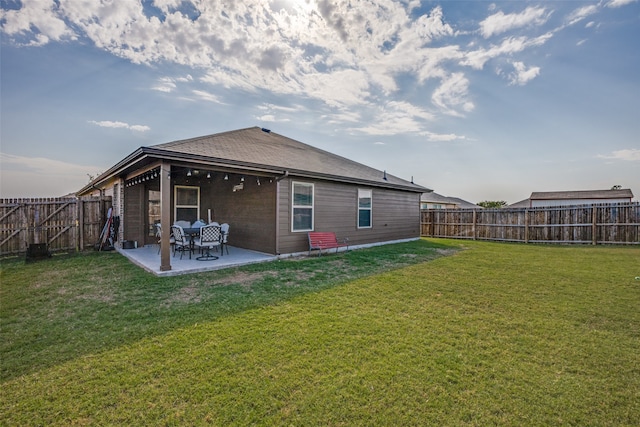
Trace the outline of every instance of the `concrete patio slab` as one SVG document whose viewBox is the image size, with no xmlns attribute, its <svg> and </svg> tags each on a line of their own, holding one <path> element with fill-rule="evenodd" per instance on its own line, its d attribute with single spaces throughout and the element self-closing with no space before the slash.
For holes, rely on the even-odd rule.
<svg viewBox="0 0 640 427">
<path fill-rule="evenodd" d="M 223 256 L 219 253 L 213 253 L 220 257 L 215 260 L 201 261 L 196 259 L 198 254 L 193 253 L 191 260 L 186 253 L 180 260 L 180 253 L 172 254 L 170 262 L 172 270 L 166 271 L 160 271 L 160 258 L 157 245 L 148 245 L 143 247 L 139 247 L 135 249 L 117 249 L 118 252 L 140 267 L 158 276 L 172 276 L 200 272 L 210 271 L 256 263 L 272 261 L 278 259 L 277 256 L 235 247 L 229 246 L 229 254 L 225 252 Z"/>
</svg>

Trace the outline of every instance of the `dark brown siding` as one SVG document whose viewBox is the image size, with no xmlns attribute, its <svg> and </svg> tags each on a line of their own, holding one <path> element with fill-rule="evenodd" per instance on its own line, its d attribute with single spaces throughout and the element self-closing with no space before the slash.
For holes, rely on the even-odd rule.
<svg viewBox="0 0 640 427">
<path fill-rule="evenodd" d="M 256 176 L 245 175 L 245 182 L 241 182 L 242 175 L 228 174 L 228 180 L 223 180 L 224 174 L 216 173 L 210 180 L 205 177 L 187 179 L 177 176 L 172 184 L 195 186 L 200 187 L 200 213 L 199 218 L 207 222 L 209 208 L 211 212 L 212 220 L 221 224 L 226 223 L 230 224 L 229 245 L 274 254 L 275 250 L 275 202 L 276 182 L 267 178 L 260 178 L 260 186 Z M 241 184 L 243 188 L 233 192 L 234 187 Z M 174 203 L 174 192 L 172 188 L 172 210 Z M 174 220 L 172 211 L 172 222 Z"/>
<path fill-rule="evenodd" d="M 258 186 L 256 176 L 246 176 L 241 190 L 233 191 L 233 187 L 240 184 L 240 176 L 229 175 L 229 180 L 217 182 L 211 191 L 202 190 L 202 203 L 203 211 L 201 216 L 206 220 L 208 207 L 212 209 L 214 221 L 230 224 L 230 245 L 272 254 L 275 253 L 275 195 L 276 183 L 263 178 Z"/>
<path fill-rule="evenodd" d="M 339 239 L 348 238 L 350 245 L 357 245 L 411 238 L 418 238 L 420 234 L 420 226 L 419 193 L 415 193 L 374 188 L 364 186 L 300 179 L 287 179 L 280 182 L 280 243 L 279 252 L 285 254 L 308 250 L 307 232 L 291 232 L 291 191 L 292 181 L 314 183 L 314 231 L 334 231 Z M 358 189 L 372 189 L 372 210 L 373 228 L 357 229 L 357 201 Z"/>
<path fill-rule="evenodd" d="M 135 186 L 125 187 L 125 210 L 124 219 L 122 223 L 124 234 L 124 240 L 140 242 L 137 244 L 143 244 L 145 236 L 145 226 L 144 226 L 146 210 L 144 204 L 144 193 L 145 185 L 133 185 Z"/>
</svg>

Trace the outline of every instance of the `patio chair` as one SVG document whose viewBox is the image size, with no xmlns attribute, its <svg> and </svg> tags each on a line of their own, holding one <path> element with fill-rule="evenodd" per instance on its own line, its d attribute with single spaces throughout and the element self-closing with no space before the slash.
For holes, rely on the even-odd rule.
<svg viewBox="0 0 640 427">
<path fill-rule="evenodd" d="M 161 246 L 162 227 L 160 223 L 155 223 L 157 224 L 154 224 L 156 231 L 156 235 L 158 247 L 158 254 L 160 254 Z M 175 252 L 175 248 L 174 243 L 175 245 L 175 240 L 172 233 L 171 233 L 170 238 L 170 247 L 174 248 L 173 249 L 174 254 Z"/>
<path fill-rule="evenodd" d="M 230 227 L 228 223 L 223 223 L 220 227 L 221 229 L 223 250 L 226 249 L 227 255 L 228 253 L 229 255 L 227 242 L 228 242 L 229 229 Z"/>
<path fill-rule="evenodd" d="M 197 220 L 189 227 L 194 228 L 200 228 L 203 226 L 207 225 L 207 223 L 202 220 Z"/>
<path fill-rule="evenodd" d="M 214 225 L 207 225 L 200 228 L 200 235 L 194 241 L 194 245 L 199 248 L 202 255 L 196 259 L 201 260 L 214 260 L 219 258 L 210 254 L 210 250 L 215 247 L 216 248 L 221 245 L 222 241 L 221 228 Z M 207 251 L 203 255 L 203 250 Z"/>
<path fill-rule="evenodd" d="M 188 251 L 191 258 L 191 244 L 190 239 L 186 237 L 182 227 L 174 224 L 171 228 L 174 239 L 174 258 L 176 251 L 181 251 L 181 260 L 184 253 L 184 251 Z"/>
<path fill-rule="evenodd" d="M 180 221 L 175 221 L 173 225 L 182 227 L 183 229 L 185 228 L 189 228 L 191 227 L 191 223 L 188 221 L 182 220 L 178 220 Z"/>
</svg>

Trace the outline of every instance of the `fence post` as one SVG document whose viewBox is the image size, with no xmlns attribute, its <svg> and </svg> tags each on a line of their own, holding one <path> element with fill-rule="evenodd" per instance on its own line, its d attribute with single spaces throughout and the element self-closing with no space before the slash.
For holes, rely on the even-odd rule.
<svg viewBox="0 0 640 427">
<path fill-rule="evenodd" d="M 77 214 L 76 218 L 77 234 L 77 244 L 76 251 L 80 251 L 84 250 L 84 200 L 81 198 L 77 198 Z"/>
<path fill-rule="evenodd" d="M 597 245 L 597 207 L 596 205 L 592 205 L 592 245 Z"/>
<path fill-rule="evenodd" d="M 473 210 L 472 223 L 473 221 L 472 228 L 473 240 L 477 240 L 477 231 L 476 227 L 477 217 L 477 210 L 475 209 Z"/>
<path fill-rule="evenodd" d="M 524 216 L 525 214 L 525 224 L 524 237 L 525 243 L 529 243 L 529 220 L 530 222 L 529 213 L 529 209 L 525 209 Z"/>
</svg>

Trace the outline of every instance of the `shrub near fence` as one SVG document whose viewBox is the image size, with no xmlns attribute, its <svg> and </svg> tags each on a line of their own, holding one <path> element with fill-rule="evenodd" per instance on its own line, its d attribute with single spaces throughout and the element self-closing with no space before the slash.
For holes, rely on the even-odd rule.
<svg viewBox="0 0 640 427">
<path fill-rule="evenodd" d="M 535 243 L 621 244 L 640 244 L 640 202 L 629 203 L 603 204 L 529 208 L 471 209 L 430 209 L 421 211 L 421 235 L 429 237 L 438 237 Z"/>
<path fill-rule="evenodd" d="M 46 243 L 51 252 L 68 251 L 77 251 L 92 247 L 98 241 L 106 219 L 108 209 L 111 205 L 111 197 L 86 197 L 82 198 L 48 198 L 26 199 L 0 199 L 0 256 L 10 256 L 26 253 L 29 244 Z"/>
</svg>

